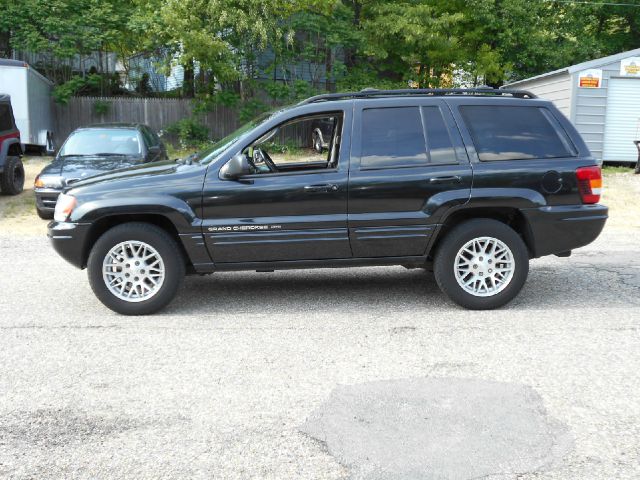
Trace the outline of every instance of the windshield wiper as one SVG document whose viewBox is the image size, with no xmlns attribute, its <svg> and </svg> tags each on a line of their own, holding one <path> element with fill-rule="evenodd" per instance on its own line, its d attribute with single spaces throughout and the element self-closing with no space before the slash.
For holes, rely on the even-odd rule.
<svg viewBox="0 0 640 480">
<path fill-rule="evenodd" d="M 96 153 L 91 155 L 94 156 L 132 156 L 137 154 L 114 153 L 110 152 L 106 152 L 104 153 Z"/>
<path fill-rule="evenodd" d="M 132 154 L 110 153 L 93 153 L 91 154 L 69 154 L 61 155 L 60 158 L 75 157 L 97 157 L 118 156 L 123 156 L 134 155 Z"/>
</svg>

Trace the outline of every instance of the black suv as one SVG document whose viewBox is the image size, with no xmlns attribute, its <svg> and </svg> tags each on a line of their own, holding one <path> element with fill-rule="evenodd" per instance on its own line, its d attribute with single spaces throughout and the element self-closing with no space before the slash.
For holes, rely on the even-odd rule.
<svg viewBox="0 0 640 480">
<path fill-rule="evenodd" d="M 73 265 L 88 269 L 89 282 L 98 298 L 108 307 L 123 314 L 147 314 L 163 308 L 175 295 L 185 272 L 203 274 L 219 271 L 393 265 L 433 269 L 439 287 L 456 303 L 474 310 L 500 307 L 515 297 L 526 280 L 530 259 L 551 254 L 565 256 L 596 239 L 606 222 L 607 208 L 599 204 L 602 172 L 574 127 L 552 104 L 520 90 L 432 90 L 369 91 L 318 96 L 261 117 L 213 145 L 210 149 L 182 160 L 136 167 L 80 181 L 58 199 L 54 221 L 49 224 L 49 235 L 56 250 Z M 325 154 L 309 145 L 314 125 L 330 118 L 335 125 Z"/>
</svg>

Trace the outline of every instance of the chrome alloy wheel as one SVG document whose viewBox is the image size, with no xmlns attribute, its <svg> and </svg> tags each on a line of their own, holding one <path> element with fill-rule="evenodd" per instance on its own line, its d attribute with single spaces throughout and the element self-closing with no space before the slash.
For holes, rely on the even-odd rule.
<svg viewBox="0 0 640 480">
<path fill-rule="evenodd" d="M 479 237 L 471 240 L 461 247 L 455 258 L 454 267 L 455 278 L 462 289 L 466 292 L 479 297 L 487 297 L 495 295 L 505 289 L 512 280 L 515 270 L 515 262 L 512 252 L 504 242 L 492 237 Z"/>
<path fill-rule="evenodd" d="M 161 288 L 165 279 L 165 267 L 162 258 L 155 248 L 146 243 L 138 241 L 124 241 L 111 248 L 104 258 L 102 271 L 105 284 L 110 292 L 116 297 L 127 302 L 141 302 L 154 296 Z"/>
</svg>

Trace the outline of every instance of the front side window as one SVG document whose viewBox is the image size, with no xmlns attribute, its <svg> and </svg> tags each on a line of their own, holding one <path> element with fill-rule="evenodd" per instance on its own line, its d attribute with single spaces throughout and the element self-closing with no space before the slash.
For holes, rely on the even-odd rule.
<svg viewBox="0 0 640 480">
<path fill-rule="evenodd" d="M 342 113 L 338 112 L 320 114 L 293 119 L 282 124 L 269 131 L 243 150 L 249 162 L 253 174 L 280 173 L 335 168 L 338 162 Z"/>
<path fill-rule="evenodd" d="M 59 156 L 89 156 L 96 155 L 100 156 L 109 155 L 137 155 L 141 154 L 140 138 L 136 129 L 114 129 L 89 129 L 76 131 L 70 135 L 59 152 Z"/>
<path fill-rule="evenodd" d="M 480 161 L 557 158 L 575 155 L 575 150 L 563 129 L 549 111 L 545 108 L 528 106 L 470 105 L 460 106 L 460 111 L 472 137 Z"/>
<path fill-rule="evenodd" d="M 393 168 L 419 166 L 428 164 L 426 145 L 420 112 L 418 107 L 393 107 L 391 108 L 375 108 L 363 110 L 361 126 L 361 152 L 360 169 L 366 169 Z"/>
</svg>

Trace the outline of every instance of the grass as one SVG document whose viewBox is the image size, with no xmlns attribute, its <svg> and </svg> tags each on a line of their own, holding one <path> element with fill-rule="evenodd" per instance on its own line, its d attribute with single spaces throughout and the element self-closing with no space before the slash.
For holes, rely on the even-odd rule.
<svg viewBox="0 0 640 480">
<path fill-rule="evenodd" d="M 623 166 L 615 165 L 603 165 L 602 170 L 605 175 L 609 174 L 632 173 L 633 173 L 633 169 L 636 165 Z"/>
<path fill-rule="evenodd" d="M 35 215 L 36 213 L 34 196 L 32 191 L 25 191 L 18 195 L 6 197 L 6 201 L 2 203 L 1 213 L 3 216 L 10 217 L 14 217 L 28 215 Z"/>
<path fill-rule="evenodd" d="M 185 149 L 177 148 L 173 147 L 170 143 L 167 143 L 166 146 L 168 158 L 171 159 L 183 158 L 194 153 L 199 150 L 196 148 L 189 148 Z"/>
</svg>

